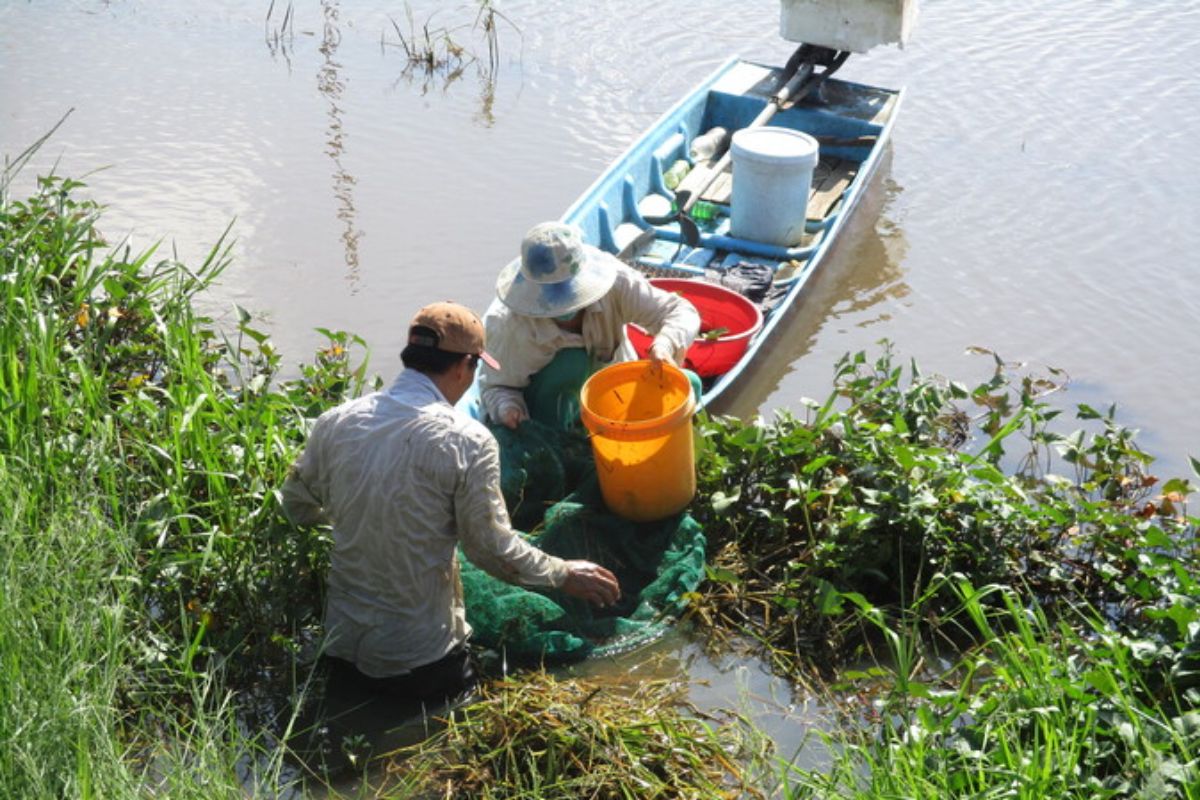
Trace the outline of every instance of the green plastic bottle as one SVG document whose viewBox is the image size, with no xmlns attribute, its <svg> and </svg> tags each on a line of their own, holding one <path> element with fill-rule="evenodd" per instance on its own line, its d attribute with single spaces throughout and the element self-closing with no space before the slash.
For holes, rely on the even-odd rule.
<svg viewBox="0 0 1200 800">
<path fill-rule="evenodd" d="M 710 221 L 716 218 L 719 212 L 717 206 L 706 201 L 699 201 L 690 209 L 690 214 L 693 219 L 701 221 Z"/>
</svg>

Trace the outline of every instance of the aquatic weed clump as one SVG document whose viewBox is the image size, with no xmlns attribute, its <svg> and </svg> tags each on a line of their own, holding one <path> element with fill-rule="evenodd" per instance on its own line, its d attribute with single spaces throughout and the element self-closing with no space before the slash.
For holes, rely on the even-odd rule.
<svg viewBox="0 0 1200 800">
<path fill-rule="evenodd" d="M 846 698 L 844 726 L 826 737 L 833 763 L 817 771 L 785 764 L 781 777 L 788 797 L 1195 797 L 1200 780 L 1200 519 L 1187 514 L 1188 479 L 1159 480 L 1148 471 L 1152 461 L 1109 408 L 1104 414 L 1084 404 L 1075 408 L 1081 429 L 1062 433 L 1060 413 L 1045 400 L 1062 378 L 1011 377 L 1009 366 L 996 357 L 993 377 L 973 389 L 895 366 L 887 346 L 873 363 L 861 352 L 838 362 L 835 393 L 802 420 L 788 415 L 749 427 L 728 418 L 703 422 L 699 501 L 694 505 L 711 543 L 709 578 L 693 598 L 692 615 L 716 645 L 747 636 L 779 671 L 797 678 L 814 671 L 832 679 L 827 688 Z"/>
<path fill-rule="evenodd" d="M 1185 517 L 1182 504 L 1192 487 L 1185 481 L 1158 482 L 1147 470 L 1150 460 L 1113 416 L 1080 405 L 1076 416 L 1102 430 L 1056 433 L 1051 423 L 1060 415 L 1045 399 L 1062 376 L 1014 378 L 999 357 L 992 378 L 973 389 L 894 365 L 890 346 L 872 363 L 863 352 L 844 357 L 835 368 L 835 392 L 803 420 L 785 412 L 768 424 L 716 418 L 702 423 L 696 513 L 711 542 L 709 579 L 693 602 L 693 615 L 711 632 L 738 631 L 758 641 L 784 673 L 835 669 L 871 641 L 875 627 L 862 621 L 858 608 L 881 608 L 909 624 L 919 614 L 924 631 L 958 638 L 963 630 L 952 617 L 957 603 L 936 578 L 959 573 L 977 585 L 1004 584 L 1039 604 L 1080 601 L 1107 608 L 1127 626 L 1141 625 L 1146 552 L 1184 549 L 1194 538 L 1195 520 Z M 1073 475 L 1050 472 L 1054 452 Z M 1176 552 L 1172 557 L 1194 565 L 1194 554 Z"/>
<path fill-rule="evenodd" d="M 753 769 L 765 762 L 766 746 L 735 718 L 704 718 L 686 702 L 686 684 L 661 680 L 624 681 L 598 678 L 558 679 L 545 672 L 532 672 L 484 685 L 477 700 L 459 710 L 439 733 L 422 743 L 385 756 L 385 779 L 376 796 L 414 798 L 468 797 L 489 800 L 524 797 L 569 800 L 580 798 L 764 798 L 754 780 L 763 776 Z"/>
</svg>

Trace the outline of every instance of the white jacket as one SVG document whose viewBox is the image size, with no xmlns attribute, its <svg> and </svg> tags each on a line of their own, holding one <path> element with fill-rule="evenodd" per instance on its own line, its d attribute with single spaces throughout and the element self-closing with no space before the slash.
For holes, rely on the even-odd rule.
<svg viewBox="0 0 1200 800">
<path fill-rule="evenodd" d="M 527 414 L 523 391 L 533 376 L 548 364 L 560 349 L 582 346 L 599 366 L 637 359 L 636 354 L 625 333 L 626 323 L 636 323 L 653 335 L 656 342 L 664 342 L 670 347 L 677 363 L 681 363 L 688 348 L 699 333 L 700 319 L 694 307 L 680 296 L 652 286 L 644 276 L 631 268 L 620 263 L 614 285 L 604 297 L 586 308 L 581 333 L 564 331 L 550 318 L 530 317 L 513 312 L 497 298 L 484 315 L 487 350 L 502 366 L 498 371 L 481 364 L 480 386 L 483 408 L 491 420 L 500 420 L 507 409 L 514 406 Z"/>
</svg>

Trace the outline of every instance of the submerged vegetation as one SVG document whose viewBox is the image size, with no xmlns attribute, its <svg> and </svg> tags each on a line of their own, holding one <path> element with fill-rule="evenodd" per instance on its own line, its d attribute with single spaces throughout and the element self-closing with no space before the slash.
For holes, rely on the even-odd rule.
<svg viewBox="0 0 1200 800">
<path fill-rule="evenodd" d="M 452 786 L 455 795 L 482 799 L 525 797 L 566 800 L 577 798 L 664 797 L 745 798 L 763 796 L 752 770 L 765 764 L 763 739 L 737 718 L 706 719 L 687 702 L 684 684 L 652 679 L 634 684 L 621 680 L 596 678 L 561 680 L 540 672 L 495 682 L 484 687 L 481 697 L 447 722 L 447 727 L 423 743 L 389 754 L 379 794 L 387 797 L 440 798 Z"/>
<path fill-rule="evenodd" d="M 389 40 L 386 30 L 381 36 L 381 47 L 399 49 L 407 62 L 402 76 L 410 79 L 419 75 L 423 78 L 422 90 L 428 91 L 436 77 L 445 88 L 460 78 L 468 67 L 473 65 L 481 86 L 481 109 L 484 120 L 491 123 L 491 108 L 494 101 L 496 84 L 501 64 L 501 22 L 520 35 L 520 29 L 490 0 L 476 0 L 477 10 L 472 24 L 460 24 L 448 27 L 434 23 L 437 11 L 418 24 L 414 18 L 411 6 L 405 5 L 407 32 L 393 18 L 389 18 L 396 41 Z M 464 41 L 464 30 L 481 39 L 487 53 L 476 52 L 478 46 Z"/>
<path fill-rule="evenodd" d="M 762 653 L 779 673 L 843 698 L 869 698 L 867 706 L 849 702 L 822 770 L 802 769 L 772 754 L 740 718 L 706 718 L 688 707 L 675 683 L 556 678 L 539 672 L 496 679 L 428 741 L 377 761 L 380 796 L 890 796 L 1195 797 L 1200 736 L 1200 626 L 1196 518 L 1188 514 L 1189 481 L 1160 481 L 1113 410 L 1077 409 L 1083 431 L 1059 432 L 1064 417 L 1046 400 L 1053 383 L 1016 376 L 997 358 L 994 378 L 973 389 L 897 367 L 887 346 L 878 356 L 849 355 L 836 366 L 836 392 L 824 403 L 767 423 L 701 420 L 700 493 L 692 510 L 709 534 L 709 578 L 691 600 L 690 622 L 716 646 L 747 645 Z M 0 183 L 0 653 L 0 795 L 7 797 L 276 797 L 294 780 L 284 745 L 306 693 L 320 689 L 308 665 L 317 641 L 327 534 L 290 527 L 279 514 L 276 490 L 318 412 L 370 386 L 360 338 L 332 330 L 314 359 L 286 381 L 270 338 L 242 311 L 227 331 L 198 312 L 195 300 L 228 263 L 223 241 L 198 268 L 103 240 L 97 204 L 78 199 L 78 181 L 44 177 L 28 199 L 8 196 L 10 170 Z"/>
</svg>

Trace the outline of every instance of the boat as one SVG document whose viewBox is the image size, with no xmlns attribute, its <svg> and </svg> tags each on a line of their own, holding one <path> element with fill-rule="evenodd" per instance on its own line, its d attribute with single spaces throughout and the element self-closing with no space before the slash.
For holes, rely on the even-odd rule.
<svg viewBox="0 0 1200 800">
<path fill-rule="evenodd" d="M 758 361 L 769 357 L 769 343 L 846 226 L 883 157 L 903 93 L 831 78 L 850 52 L 803 43 L 782 68 L 733 57 L 669 110 L 601 174 L 560 218 L 580 228 L 587 243 L 607 252 L 693 302 L 701 316 L 701 336 L 690 346 L 686 363 L 701 378 L 700 408 L 726 398 Z M 593 470 L 572 486 L 564 476 L 588 473 L 592 449 L 582 430 L 559 432 L 526 424 L 513 431 L 493 424 L 501 452 L 501 482 L 512 519 L 540 536 L 535 541 L 547 551 L 569 558 L 584 552 L 606 566 L 631 570 L 620 578 L 624 596 L 621 605 L 596 616 L 578 604 L 545 610 L 546 597 L 507 586 L 466 564 L 463 575 L 468 618 L 480 643 L 525 657 L 563 660 L 624 650 L 663 632 L 704 575 L 704 534 L 686 512 L 656 521 L 634 522 L 606 509 Z M 807 168 L 766 176 L 765 193 L 745 194 L 747 182 L 735 187 L 743 132 L 771 131 L 771 136 L 803 136 L 812 146 Z M 477 381 L 459 403 L 464 411 L 483 420 Z M 757 214 L 773 218 L 775 228 L 757 236 Z M 629 326 L 630 342 L 637 350 L 639 329 Z M 519 643 L 509 634 L 515 627 L 525 630 Z M 737 308 L 714 323 L 714 313 Z M 799 192 L 789 176 L 800 175 Z M 545 630 L 532 623 L 550 619 Z M 501 592 L 516 593 L 500 603 Z"/>
<path fill-rule="evenodd" d="M 784 67 L 773 67 L 732 57 L 665 113 L 596 179 L 566 211 L 561 220 L 579 226 L 588 242 L 657 279 L 689 281 L 731 285 L 731 270 L 749 265 L 771 280 L 757 329 L 726 332 L 714 337 L 702 335 L 692 349 L 717 346 L 723 338 L 741 338 L 738 356 L 717 374 L 702 375 L 704 388 L 697 406 L 710 407 L 727 396 L 765 354 L 785 315 L 801 299 L 805 285 L 819 269 L 862 198 L 883 157 L 904 92 L 844 81 L 831 77 L 848 53 L 803 44 Z M 716 128 L 729 132 L 760 127 L 803 132 L 817 141 L 819 157 L 811 176 L 803 233 L 794 244 L 781 244 L 739 236 L 733 209 L 736 157 L 728 151 L 696 154 L 692 145 Z"/>
<path fill-rule="evenodd" d="M 686 365 L 701 374 L 703 390 L 696 407 L 718 410 L 767 351 L 789 310 L 798 305 L 807 282 L 817 273 L 864 195 L 883 158 L 903 99 L 903 91 L 844 81 L 831 77 L 850 53 L 802 43 L 784 66 L 770 66 L 731 57 L 663 115 L 598 177 L 563 214 L 562 221 L 579 226 L 587 243 L 613 254 L 669 289 L 688 296 L 688 283 L 745 288 L 747 271 L 754 275 L 760 318 L 752 326 L 714 333 L 703 308 L 701 337 L 692 345 Z M 763 241 L 738 235 L 733 211 L 736 159 L 731 152 L 735 132 L 757 128 L 801 132 L 817 144 L 817 160 L 810 174 L 802 233 L 794 244 Z M 476 384 L 460 406 L 474 417 L 483 418 Z M 721 350 L 719 372 L 698 370 L 694 362 L 714 361 L 698 351 Z M 763 213 L 799 218 L 799 209 L 767 208 Z M 636 350 L 642 338 L 634 325 L 627 330 Z M 726 147 L 711 149 L 712 139 L 726 139 Z"/>
</svg>

